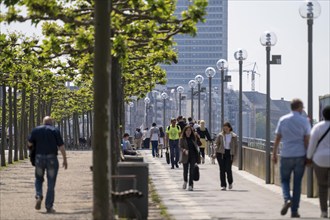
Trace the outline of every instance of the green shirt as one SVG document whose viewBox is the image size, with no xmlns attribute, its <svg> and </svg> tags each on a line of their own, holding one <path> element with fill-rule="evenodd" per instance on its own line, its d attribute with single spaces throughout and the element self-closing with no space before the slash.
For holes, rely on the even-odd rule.
<svg viewBox="0 0 330 220">
<path fill-rule="evenodd" d="M 167 127 L 166 132 L 167 133 L 170 140 L 178 140 L 179 138 L 179 134 L 180 136 L 181 129 L 179 125 L 177 125 L 174 127 L 171 125 Z"/>
</svg>

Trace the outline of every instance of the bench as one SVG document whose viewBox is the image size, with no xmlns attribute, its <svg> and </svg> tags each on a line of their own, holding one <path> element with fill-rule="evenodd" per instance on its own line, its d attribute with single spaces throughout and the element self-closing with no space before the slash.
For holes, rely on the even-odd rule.
<svg viewBox="0 0 330 220">
<path fill-rule="evenodd" d="M 142 220 L 142 217 L 140 212 L 136 207 L 132 201 L 134 199 L 141 198 L 143 195 L 143 193 L 136 189 L 136 175 L 114 175 L 113 174 L 112 179 L 116 181 L 115 186 L 117 185 L 119 179 L 120 180 L 128 180 L 133 182 L 132 187 L 132 189 L 121 191 L 112 190 L 111 193 L 113 203 L 123 203 L 127 205 L 127 208 L 131 208 L 137 220 Z"/>
</svg>

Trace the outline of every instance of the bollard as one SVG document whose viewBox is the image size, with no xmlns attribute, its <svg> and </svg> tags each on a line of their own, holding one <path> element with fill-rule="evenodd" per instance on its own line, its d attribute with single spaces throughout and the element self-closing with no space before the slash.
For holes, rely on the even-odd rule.
<svg viewBox="0 0 330 220">
<path fill-rule="evenodd" d="M 142 192 L 143 196 L 140 198 L 133 199 L 132 202 L 139 211 L 140 211 L 142 219 L 148 219 L 148 168 L 148 164 L 143 162 L 118 162 L 118 175 L 136 175 L 136 189 Z M 125 204 L 118 204 L 118 213 L 119 217 L 131 218 L 135 218 L 134 211 L 129 209 Z M 122 191 L 131 189 L 132 185 L 126 182 L 122 182 L 122 184 L 118 184 L 118 191 Z"/>
</svg>

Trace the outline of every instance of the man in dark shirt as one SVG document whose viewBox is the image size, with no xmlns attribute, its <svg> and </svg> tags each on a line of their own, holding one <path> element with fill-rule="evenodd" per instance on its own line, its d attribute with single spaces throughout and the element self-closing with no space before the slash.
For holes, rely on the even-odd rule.
<svg viewBox="0 0 330 220">
<path fill-rule="evenodd" d="M 184 128 L 187 124 L 183 119 L 183 116 L 178 116 L 177 120 L 177 124 L 180 126 L 181 130 L 182 132 Z"/>
<path fill-rule="evenodd" d="M 40 210 L 43 197 L 43 192 L 42 188 L 43 186 L 44 176 L 45 170 L 47 173 L 47 182 L 48 186 L 47 191 L 45 204 L 47 213 L 55 213 L 55 209 L 53 207 L 55 195 L 55 189 L 56 179 L 58 172 L 59 167 L 59 163 L 57 158 L 58 150 L 59 149 L 62 155 L 63 159 L 63 167 L 67 169 L 67 164 L 66 153 L 63 140 L 59 131 L 59 130 L 52 126 L 52 121 L 51 117 L 47 116 L 43 120 L 43 125 L 37 127 L 33 129 L 30 136 L 28 140 L 28 144 L 29 148 L 34 147 L 36 152 L 35 165 L 35 178 L 36 202 L 35 209 Z"/>
</svg>

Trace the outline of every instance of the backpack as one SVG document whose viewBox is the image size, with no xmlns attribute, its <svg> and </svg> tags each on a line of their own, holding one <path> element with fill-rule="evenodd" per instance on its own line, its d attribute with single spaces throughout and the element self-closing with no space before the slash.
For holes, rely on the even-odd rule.
<svg viewBox="0 0 330 220">
<path fill-rule="evenodd" d="M 179 130 L 180 132 L 181 129 L 179 125 L 176 125 L 178 131 Z M 168 132 L 170 130 L 170 126 L 168 126 L 167 129 Z"/>
<path fill-rule="evenodd" d="M 142 132 L 137 132 L 137 130 L 134 134 L 134 138 L 137 139 L 143 138 L 142 137 Z"/>
</svg>

